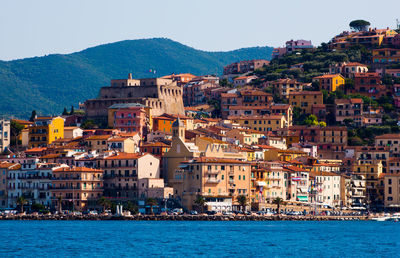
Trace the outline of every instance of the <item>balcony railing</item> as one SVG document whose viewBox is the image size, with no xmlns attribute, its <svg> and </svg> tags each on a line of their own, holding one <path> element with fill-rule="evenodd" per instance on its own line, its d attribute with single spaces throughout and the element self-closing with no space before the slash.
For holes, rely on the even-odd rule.
<svg viewBox="0 0 400 258">
<path fill-rule="evenodd" d="M 215 178 L 208 178 L 206 181 L 206 183 L 220 183 L 220 180 Z"/>
</svg>

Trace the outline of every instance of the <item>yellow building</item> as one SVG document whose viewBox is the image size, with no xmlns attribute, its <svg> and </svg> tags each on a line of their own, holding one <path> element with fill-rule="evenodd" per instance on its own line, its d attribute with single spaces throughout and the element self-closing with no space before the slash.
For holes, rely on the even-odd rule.
<svg viewBox="0 0 400 258">
<path fill-rule="evenodd" d="M 398 174 L 385 174 L 384 177 L 384 194 L 385 198 L 384 203 L 385 208 L 391 208 L 397 210 L 400 205 L 400 174 L 396 173 Z"/>
<path fill-rule="evenodd" d="M 314 81 L 318 81 L 320 90 L 326 90 L 329 92 L 333 92 L 339 89 L 344 90 L 345 80 L 345 78 L 340 74 L 326 74 L 328 75 L 324 75 L 316 77 L 313 78 Z"/>
<path fill-rule="evenodd" d="M 289 104 L 293 106 L 293 107 L 297 107 L 301 109 L 303 113 L 310 114 L 312 113 L 312 106 L 314 105 L 318 105 L 323 104 L 323 93 L 320 91 L 303 91 L 301 92 L 291 92 L 289 95 Z"/>
<path fill-rule="evenodd" d="M 229 119 L 233 122 L 239 124 L 240 126 L 249 128 L 259 132 L 265 132 L 276 131 L 279 129 L 289 126 L 285 116 L 281 115 L 266 115 L 262 116 L 230 116 Z"/>
<path fill-rule="evenodd" d="M 379 184 L 379 178 L 381 178 L 383 169 L 382 162 L 380 161 L 372 161 L 367 163 L 363 163 L 359 160 L 356 164 L 353 165 L 353 174 L 361 176 L 365 178 L 366 186 L 366 195 L 367 200 L 371 206 L 375 206 L 379 203 L 383 203 L 383 196 L 384 192 L 383 185 Z"/>
<path fill-rule="evenodd" d="M 29 148 L 46 146 L 56 140 L 64 138 L 64 119 L 60 117 L 37 117 L 34 121 L 34 125 L 29 128 Z"/>
<path fill-rule="evenodd" d="M 250 198 L 252 198 L 252 202 L 258 203 L 258 209 L 264 208 L 266 203 L 272 203 L 273 199 L 279 197 L 286 201 L 287 190 L 288 184 L 287 174 L 284 170 L 281 162 L 264 162 L 260 163 L 252 163 L 252 176 L 255 180 L 252 181 L 252 187 L 255 188 L 254 195 Z"/>
</svg>

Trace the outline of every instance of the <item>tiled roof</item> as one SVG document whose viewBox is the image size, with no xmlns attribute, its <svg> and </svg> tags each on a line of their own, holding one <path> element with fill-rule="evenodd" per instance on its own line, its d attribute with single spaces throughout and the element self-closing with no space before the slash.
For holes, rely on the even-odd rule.
<svg viewBox="0 0 400 258">
<path fill-rule="evenodd" d="M 54 172 L 102 172 L 102 170 L 98 169 L 89 168 L 85 167 L 60 167 L 62 168 L 58 168 L 54 170 L 52 171 Z"/>
<path fill-rule="evenodd" d="M 289 95 L 323 95 L 322 91 L 301 91 L 299 92 L 290 92 Z"/>
<path fill-rule="evenodd" d="M 117 153 L 119 154 L 115 155 L 104 158 L 106 160 L 113 160 L 130 159 L 137 159 L 148 154 L 141 155 L 143 154 L 133 153 Z"/>
</svg>

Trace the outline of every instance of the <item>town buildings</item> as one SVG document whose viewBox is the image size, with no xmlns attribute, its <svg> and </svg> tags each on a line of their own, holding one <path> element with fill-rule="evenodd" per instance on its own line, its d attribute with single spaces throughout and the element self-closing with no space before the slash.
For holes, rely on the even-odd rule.
<svg viewBox="0 0 400 258">
<path fill-rule="evenodd" d="M 243 74 L 249 72 L 251 72 L 264 66 L 269 65 L 269 61 L 260 59 L 258 60 L 241 61 L 239 62 L 233 63 L 224 67 L 223 70 L 223 74 L 225 75 L 238 74 Z"/>
<path fill-rule="evenodd" d="M 85 110 L 86 118 L 101 122 L 107 124 L 108 108 L 114 104 L 129 103 L 138 103 L 151 108 L 152 114 L 156 116 L 164 113 L 184 115 L 184 110 L 182 98 L 182 89 L 178 86 L 176 82 L 170 79 L 157 78 L 137 79 L 133 79 L 130 73 L 128 79 L 118 79 L 111 80 L 111 84 L 112 85 L 100 88 L 99 97 L 95 99 L 87 100 L 85 103 Z"/>
<path fill-rule="evenodd" d="M 11 137 L 10 130 L 10 120 L 1 119 L 0 122 L 0 151 L 2 152 L 8 149 L 10 144 Z"/>
<path fill-rule="evenodd" d="M 323 104 L 323 93 L 320 91 L 303 91 L 299 92 L 293 92 L 289 94 L 289 103 L 292 107 L 296 107 L 300 108 L 302 113 L 311 114 L 312 112 L 312 107 L 315 105 L 319 105 Z"/>
<path fill-rule="evenodd" d="M 36 117 L 34 120 L 34 125 L 29 127 L 29 148 L 36 147 L 41 147 L 46 146 L 56 140 L 64 138 L 64 119 L 60 117 Z"/>
<path fill-rule="evenodd" d="M 103 170 L 81 167 L 61 167 L 53 170 L 52 173 L 53 175 L 51 179 L 51 197 L 54 207 L 59 207 L 61 204 L 61 209 L 68 209 L 82 211 L 92 208 L 94 208 L 98 206 L 97 200 L 103 196 Z"/>
<path fill-rule="evenodd" d="M 320 90 L 325 90 L 329 92 L 331 92 L 335 91 L 339 89 L 342 90 L 344 90 L 345 78 L 340 74 L 329 74 L 320 76 L 314 78 L 314 80 L 318 81 Z"/>
</svg>

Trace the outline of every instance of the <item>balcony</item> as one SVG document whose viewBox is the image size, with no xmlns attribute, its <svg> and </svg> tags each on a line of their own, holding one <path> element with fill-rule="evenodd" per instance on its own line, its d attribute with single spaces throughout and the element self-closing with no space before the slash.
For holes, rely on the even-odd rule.
<svg viewBox="0 0 400 258">
<path fill-rule="evenodd" d="M 213 175 L 217 175 L 221 172 L 220 171 L 216 171 L 209 170 L 205 171 L 205 174 Z"/>
<path fill-rule="evenodd" d="M 234 170 L 229 170 L 228 173 L 228 175 L 234 175 Z"/>
<path fill-rule="evenodd" d="M 234 179 L 229 179 L 229 184 L 234 184 Z"/>
<path fill-rule="evenodd" d="M 206 183 L 211 184 L 217 184 L 221 182 L 221 180 L 214 178 L 208 178 L 206 181 Z"/>
</svg>

